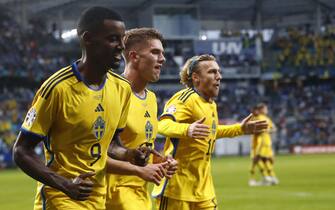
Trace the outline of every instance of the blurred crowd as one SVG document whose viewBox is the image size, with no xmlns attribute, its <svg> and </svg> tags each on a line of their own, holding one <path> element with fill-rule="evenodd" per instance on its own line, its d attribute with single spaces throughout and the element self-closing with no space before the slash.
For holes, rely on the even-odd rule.
<svg viewBox="0 0 335 210">
<path fill-rule="evenodd" d="M 314 32 L 307 29 L 300 29 L 292 28 L 275 39 L 270 49 L 275 52 L 276 62 L 276 66 L 277 71 L 282 72 L 287 75 L 293 74 L 304 75 L 313 74 L 326 77 L 335 76 L 335 30 L 329 29 L 320 34 L 315 34 Z"/>
<path fill-rule="evenodd" d="M 13 88 L 9 89 L 5 87 L 0 89 L 0 169 L 6 166 L 7 167 L 11 165 L 11 150 L 26 113 L 35 93 L 29 88 Z"/>
<path fill-rule="evenodd" d="M 21 27 L 11 16 L 6 10 L 0 8 L 0 77 L 22 77 L 33 80 L 39 81 L 52 73 L 58 68 L 67 64 L 65 57 L 56 51 L 53 51 L 54 47 L 62 43 L 62 42 L 54 38 L 52 34 L 48 32 L 42 20 L 31 20 L 25 27 Z"/>
<path fill-rule="evenodd" d="M 250 113 L 253 106 L 260 102 L 264 102 L 268 104 L 269 108 L 269 115 L 277 126 L 278 130 L 274 135 L 276 140 L 275 145 L 279 148 L 288 149 L 294 145 L 310 145 L 335 144 L 335 83 L 333 80 L 321 81 L 316 80 L 310 84 L 299 81 L 284 82 L 272 81 L 266 83 L 259 81 L 246 81 L 240 82 L 224 81 L 217 99 L 219 118 L 222 122 L 229 121 L 240 121 Z M 173 93 L 173 91 L 163 90 L 156 90 L 159 103 L 159 112 L 161 113 L 165 102 Z"/>
</svg>

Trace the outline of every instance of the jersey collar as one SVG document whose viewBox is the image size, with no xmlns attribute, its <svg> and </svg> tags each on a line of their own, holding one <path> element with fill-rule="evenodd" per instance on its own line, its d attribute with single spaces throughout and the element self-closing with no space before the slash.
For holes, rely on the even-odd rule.
<svg viewBox="0 0 335 210">
<path fill-rule="evenodd" d="M 88 88 L 92 90 L 97 91 L 101 90 L 104 86 L 106 82 L 106 77 L 105 77 L 103 82 L 102 82 L 98 88 L 92 88 L 84 79 L 81 75 L 78 69 L 77 63 L 78 65 L 79 61 L 78 59 L 77 61 L 73 62 L 71 66 L 72 68 L 72 70 L 74 74 L 78 80 L 78 81 L 82 81 Z"/>
</svg>

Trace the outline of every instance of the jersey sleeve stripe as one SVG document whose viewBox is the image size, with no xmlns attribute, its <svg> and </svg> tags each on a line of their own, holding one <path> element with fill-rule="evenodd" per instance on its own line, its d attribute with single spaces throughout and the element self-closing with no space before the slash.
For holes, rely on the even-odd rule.
<svg viewBox="0 0 335 210">
<path fill-rule="evenodd" d="M 195 93 L 193 90 L 192 92 L 188 93 L 189 94 L 185 96 L 181 101 L 184 103 L 191 95 Z"/>
<path fill-rule="evenodd" d="M 46 210 L 46 198 L 44 190 L 45 186 L 44 184 L 43 184 L 40 190 L 40 192 L 42 200 L 42 210 Z"/>
<path fill-rule="evenodd" d="M 71 73 L 61 78 L 52 85 L 47 92 L 46 91 L 44 96 L 43 95 L 42 93 L 42 98 L 43 96 L 46 100 L 47 99 L 54 88 L 55 86 L 56 88 L 56 85 L 65 80 L 71 77 L 74 77 L 75 76 L 72 71 Z"/>
<path fill-rule="evenodd" d="M 173 121 L 176 121 L 176 118 L 171 114 L 162 114 L 159 118 L 158 120 L 160 120 L 164 117 L 171 117 Z"/>
<path fill-rule="evenodd" d="M 45 94 L 45 93 L 54 82 L 58 79 L 64 75 L 69 73 L 70 71 L 71 73 L 71 67 L 69 67 L 65 68 L 66 69 L 60 71 L 52 78 L 46 83 L 40 92 L 41 92 L 41 95 Z"/>
<path fill-rule="evenodd" d="M 46 136 L 45 136 L 31 132 L 32 131 L 27 130 L 22 127 L 21 126 L 20 130 L 24 135 L 34 137 L 32 138 L 37 138 L 41 140 L 45 140 L 46 138 Z"/>
<path fill-rule="evenodd" d="M 119 75 L 118 75 L 110 70 L 107 72 L 112 76 L 117 78 L 126 82 L 130 85 L 130 82 L 126 79 Z"/>
<path fill-rule="evenodd" d="M 191 91 L 193 90 L 190 88 L 186 90 L 178 97 L 178 100 L 182 100 L 182 99 L 185 95 Z"/>
</svg>

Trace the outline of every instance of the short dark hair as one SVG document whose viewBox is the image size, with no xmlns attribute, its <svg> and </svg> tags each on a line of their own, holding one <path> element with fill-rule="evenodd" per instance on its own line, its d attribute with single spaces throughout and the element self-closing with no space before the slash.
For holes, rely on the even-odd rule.
<svg viewBox="0 0 335 210">
<path fill-rule="evenodd" d="M 136 28 L 126 31 L 124 39 L 125 49 L 125 53 L 123 54 L 127 55 L 129 51 L 133 49 L 135 45 L 136 45 L 139 43 L 144 43 L 150 40 L 154 40 L 155 39 L 160 40 L 163 45 L 164 45 L 164 39 L 161 33 L 157 30 L 153 28 L 149 28 L 143 27 L 141 28 Z M 125 56 L 126 58 L 128 57 L 126 56 Z"/>
<path fill-rule="evenodd" d="M 124 39 L 126 49 L 130 49 L 132 47 L 136 44 L 141 42 L 146 41 L 153 39 L 157 39 L 161 41 L 163 44 L 164 40 L 162 34 L 157 30 L 153 28 L 148 28 L 142 27 L 144 28 L 136 28 L 126 31 Z"/>
<path fill-rule="evenodd" d="M 79 37 L 83 32 L 87 31 L 94 32 L 95 32 L 102 28 L 105 19 L 106 20 L 107 19 L 124 22 L 120 14 L 113 10 L 108 8 L 96 6 L 95 7 L 91 7 L 83 11 L 78 21 L 77 28 L 77 33 Z"/>
</svg>

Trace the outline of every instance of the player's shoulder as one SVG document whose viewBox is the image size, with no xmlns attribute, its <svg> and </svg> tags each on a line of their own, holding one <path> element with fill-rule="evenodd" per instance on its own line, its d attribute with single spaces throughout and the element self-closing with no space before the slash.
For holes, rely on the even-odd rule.
<svg viewBox="0 0 335 210">
<path fill-rule="evenodd" d="M 113 72 L 112 70 L 108 70 L 107 74 L 107 78 L 112 81 L 123 86 L 125 86 L 130 87 L 130 83 L 127 79 L 122 76 L 118 74 Z"/>
<path fill-rule="evenodd" d="M 148 99 L 149 98 L 151 98 L 156 99 L 156 95 L 152 90 L 146 89 L 145 88 Z"/>
<path fill-rule="evenodd" d="M 114 83 L 115 84 L 119 86 L 121 86 L 128 89 L 129 88 L 131 88 L 130 82 L 125 78 L 118 74 L 113 72 L 112 70 L 108 70 L 107 75 L 107 79 Z"/>
<path fill-rule="evenodd" d="M 38 92 L 38 93 L 41 97 L 46 99 L 50 96 L 53 91 L 65 88 L 70 85 L 77 82 L 77 80 L 71 66 L 70 65 L 65 67 L 64 67 L 57 71 L 47 79 L 43 83 Z"/>
<path fill-rule="evenodd" d="M 179 100 L 177 101 L 184 103 L 189 102 L 191 98 L 195 96 L 196 91 L 192 88 L 186 88 L 184 89 L 183 89 L 177 92 L 174 96 L 175 100 Z"/>
</svg>

